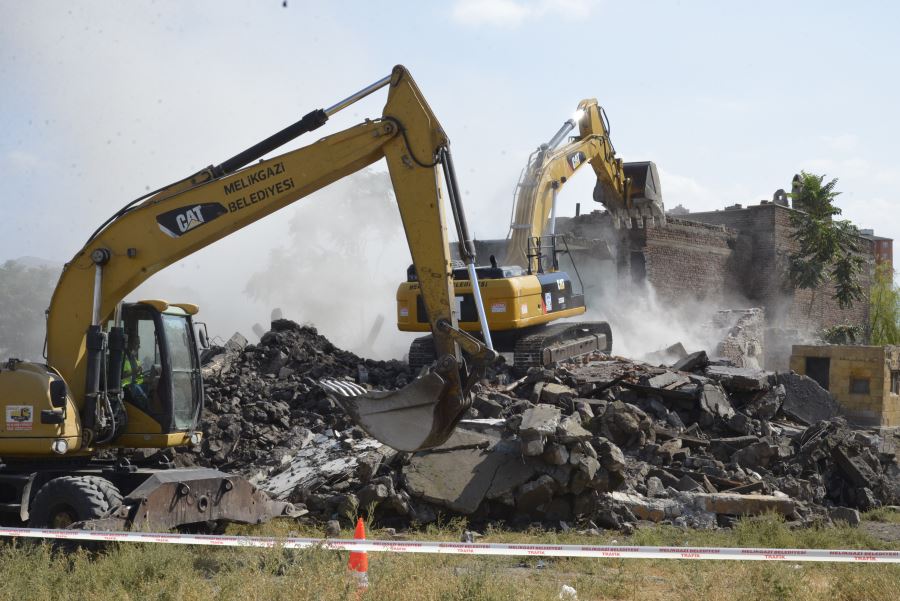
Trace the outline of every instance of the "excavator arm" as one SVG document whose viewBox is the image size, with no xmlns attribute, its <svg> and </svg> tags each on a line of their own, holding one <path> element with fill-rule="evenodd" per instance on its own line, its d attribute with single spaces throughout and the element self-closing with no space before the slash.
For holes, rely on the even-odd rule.
<svg viewBox="0 0 900 601">
<path fill-rule="evenodd" d="M 504 265 L 527 265 L 528 240 L 555 234 L 555 214 L 556 198 L 561 188 L 581 166 L 590 163 L 597 177 L 593 196 L 595 201 L 602 203 L 612 216 L 614 227 L 632 227 L 632 222 L 665 225 L 665 214 L 656 169 L 654 163 L 624 163 L 617 157 L 609 135 L 609 127 L 604 112 L 595 99 L 581 100 L 574 117 L 566 121 L 555 135 L 532 154 L 517 186 Z M 580 135 L 562 145 L 566 137 L 577 125 Z"/>
<path fill-rule="evenodd" d="M 344 399 L 346 407 L 362 427 L 384 443 L 405 451 L 438 445 L 448 437 L 470 402 L 467 394 L 471 379 L 457 343 L 458 319 L 454 309 L 450 255 L 438 167 L 453 176 L 447 136 L 405 67 L 397 66 L 391 75 L 328 109 L 313 111 L 295 124 L 221 164 L 213 166 L 128 205 L 97 231 L 64 269 L 51 301 L 48 319 L 48 362 L 68 382 L 87 433 L 93 426 L 104 384 L 100 383 L 99 366 L 108 341 L 102 324 L 116 318 L 123 298 L 154 273 L 236 231 L 382 158 L 386 159 L 410 251 L 417 270 L 439 360 L 435 368 L 405 389 L 375 398 L 360 396 Z M 390 89 L 381 119 L 372 119 L 293 151 L 259 162 L 254 161 L 295 137 L 323 125 L 331 115 L 385 85 Z M 455 181 L 447 181 L 454 215 L 463 210 L 454 194 Z M 460 241 L 468 240 L 467 232 L 461 232 Z M 482 352 L 477 358 L 491 358 Z"/>
</svg>

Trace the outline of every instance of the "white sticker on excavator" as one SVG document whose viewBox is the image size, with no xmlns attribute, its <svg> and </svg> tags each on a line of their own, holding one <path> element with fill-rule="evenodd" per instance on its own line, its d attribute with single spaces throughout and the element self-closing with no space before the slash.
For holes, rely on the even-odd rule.
<svg viewBox="0 0 900 601">
<path fill-rule="evenodd" d="M 6 431 L 29 431 L 33 429 L 33 406 L 23 405 L 6 405 Z"/>
<path fill-rule="evenodd" d="M 506 303 L 496 302 L 491 304 L 491 313 L 506 313 Z"/>
<path fill-rule="evenodd" d="M 548 312 L 552 310 L 552 295 L 550 292 L 546 292 L 544 296 L 545 304 L 546 309 Z"/>
<path fill-rule="evenodd" d="M 520 307 L 520 313 L 523 315 L 527 315 L 528 311 L 528 308 L 526 303 L 522 303 Z"/>
</svg>

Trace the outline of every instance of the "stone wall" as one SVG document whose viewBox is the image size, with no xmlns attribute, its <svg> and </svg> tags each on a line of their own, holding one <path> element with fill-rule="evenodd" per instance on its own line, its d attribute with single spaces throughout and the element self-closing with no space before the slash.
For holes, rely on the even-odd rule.
<svg viewBox="0 0 900 601">
<path fill-rule="evenodd" d="M 792 290 L 787 283 L 791 255 L 798 249 L 798 243 L 790 237 L 793 231 L 789 218 L 794 209 L 779 205 L 769 203 L 743 208 L 692 214 L 684 217 L 693 221 L 723 225 L 737 230 L 737 240 L 735 246 L 734 275 L 742 294 L 752 302 L 765 308 L 770 325 L 811 332 L 841 324 L 866 326 L 868 319 L 868 305 L 864 301 L 855 303 L 851 309 L 841 309 L 833 297 L 833 285 L 829 282 L 815 290 Z M 858 237 L 861 253 L 871 267 L 873 254 L 873 241 Z M 867 292 L 870 285 L 871 269 L 867 267 L 861 277 L 863 289 Z"/>
</svg>

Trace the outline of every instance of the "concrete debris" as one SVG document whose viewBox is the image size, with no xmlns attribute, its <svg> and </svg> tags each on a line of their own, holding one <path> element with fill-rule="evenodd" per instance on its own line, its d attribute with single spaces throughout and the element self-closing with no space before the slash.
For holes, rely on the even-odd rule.
<svg viewBox="0 0 900 601">
<path fill-rule="evenodd" d="M 861 522 L 861 517 L 859 511 L 853 508 L 841 507 L 834 507 L 829 510 L 829 517 L 834 522 L 843 522 L 852 527 L 858 527 Z"/>
<path fill-rule="evenodd" d="M 689 372 L 703 369 L 710 363 L 706 351 L 701 350 L 690 354 L 684 357 L 672 365 L 672 369 L 676 371 L 685 371 Z"/>
<path fill-rule="evenodd" d="M 785 389 L 785 394 L 782 406 L 782 411 L 785 415 L 806 425 L 811 425 L 823 420 L 830 419 L 838 415 L 838 405 L 834 398 L 815 381 L 806 376 L 790 373 L 778 373 L 776 382 Z"/>
<path fill-rule="evenodd" d="M 641 519 L 703 529 L 730 524 L 737 516 L 776 512 L 799 523 L 858 522 L 858 511 L 900 503 L 900 464 L 892 435 L 854 430 L 839 416 L 829 394 L 808 378 L 709 361 L 705 352 L 689 354 L 670 369 L 599 355 L 551 369 L 534 368 L 519 379 L 503 364 L 491 371 L 473 388 L 473 404 L 453 435 L 442 447 L 412 454 L 396 452 L 367 437 L 315 384 L 322 377 L 344 377 L 374 389 L 396 389 L 414 378 L 406 363 L 365 360 L 333 346 L 313 329 L 278 319 L 256 346 L 237 339 L 204 355 L 203 373 L 208 401 L 202 417 L 204 441 L 179 457 L 180 463 L 215 466 L 244 474 L 275 497 L 306 505 L 309 520 L 349 522 L 357 515 L 374 511 L 380 525 L 397 527 L 434 522 L 442 516 L 465 515 L 473 526 L 501 522 L 514 527 L 540 522 L 553 527 L 632 529 Z"/>
</svg>

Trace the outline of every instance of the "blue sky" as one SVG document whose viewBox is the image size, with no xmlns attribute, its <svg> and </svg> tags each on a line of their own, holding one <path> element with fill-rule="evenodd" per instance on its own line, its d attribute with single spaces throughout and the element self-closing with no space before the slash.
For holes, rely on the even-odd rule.
<svg viewBox="0 0 900 601">
<path fill-rule="evenodd" d="M 450 136 L 471 227 L 477 237 L 505 236 L 514 184 L 530 150 L 551 136 L 583 97 L 597 97 L 610 116 L 614 146 L 624 160 L 654 160 L 660 168 L 665 204 L 703 211 L 768 198 L 802 168 L 838 178 L 844 216 L 887 237 L 900 238 L 896 188 L 900 182 L 897 117 L 900 44 L 895 30 L 900 10 L 891 2 L 623 2 L 555 0 L 459 0 L 443 2 L 309 2 L 272 0 L 175 2 L 16 2 L 0 1 L 0 75 L 5 84 L 0 100 L 0 173 L 5 189 L 0 259 L 31 255 L 60 261 L 69 259 L 97 224 L 132 198 L 231 155 L 301 117 L 387 74 L 396 62 L 409 67 Z M 180 263 L 178 273 L 235 274 L 225 258 L 239 255 L 249 246 L 262 257 L 286 235 L 286 216 L 274 216 Z M 560 214 L 593 208 L 589 171 L 562 193 Z M 381 95 L 339 115 L 322 130 L 323 135 L 380 113 Z"/>
</svg>

